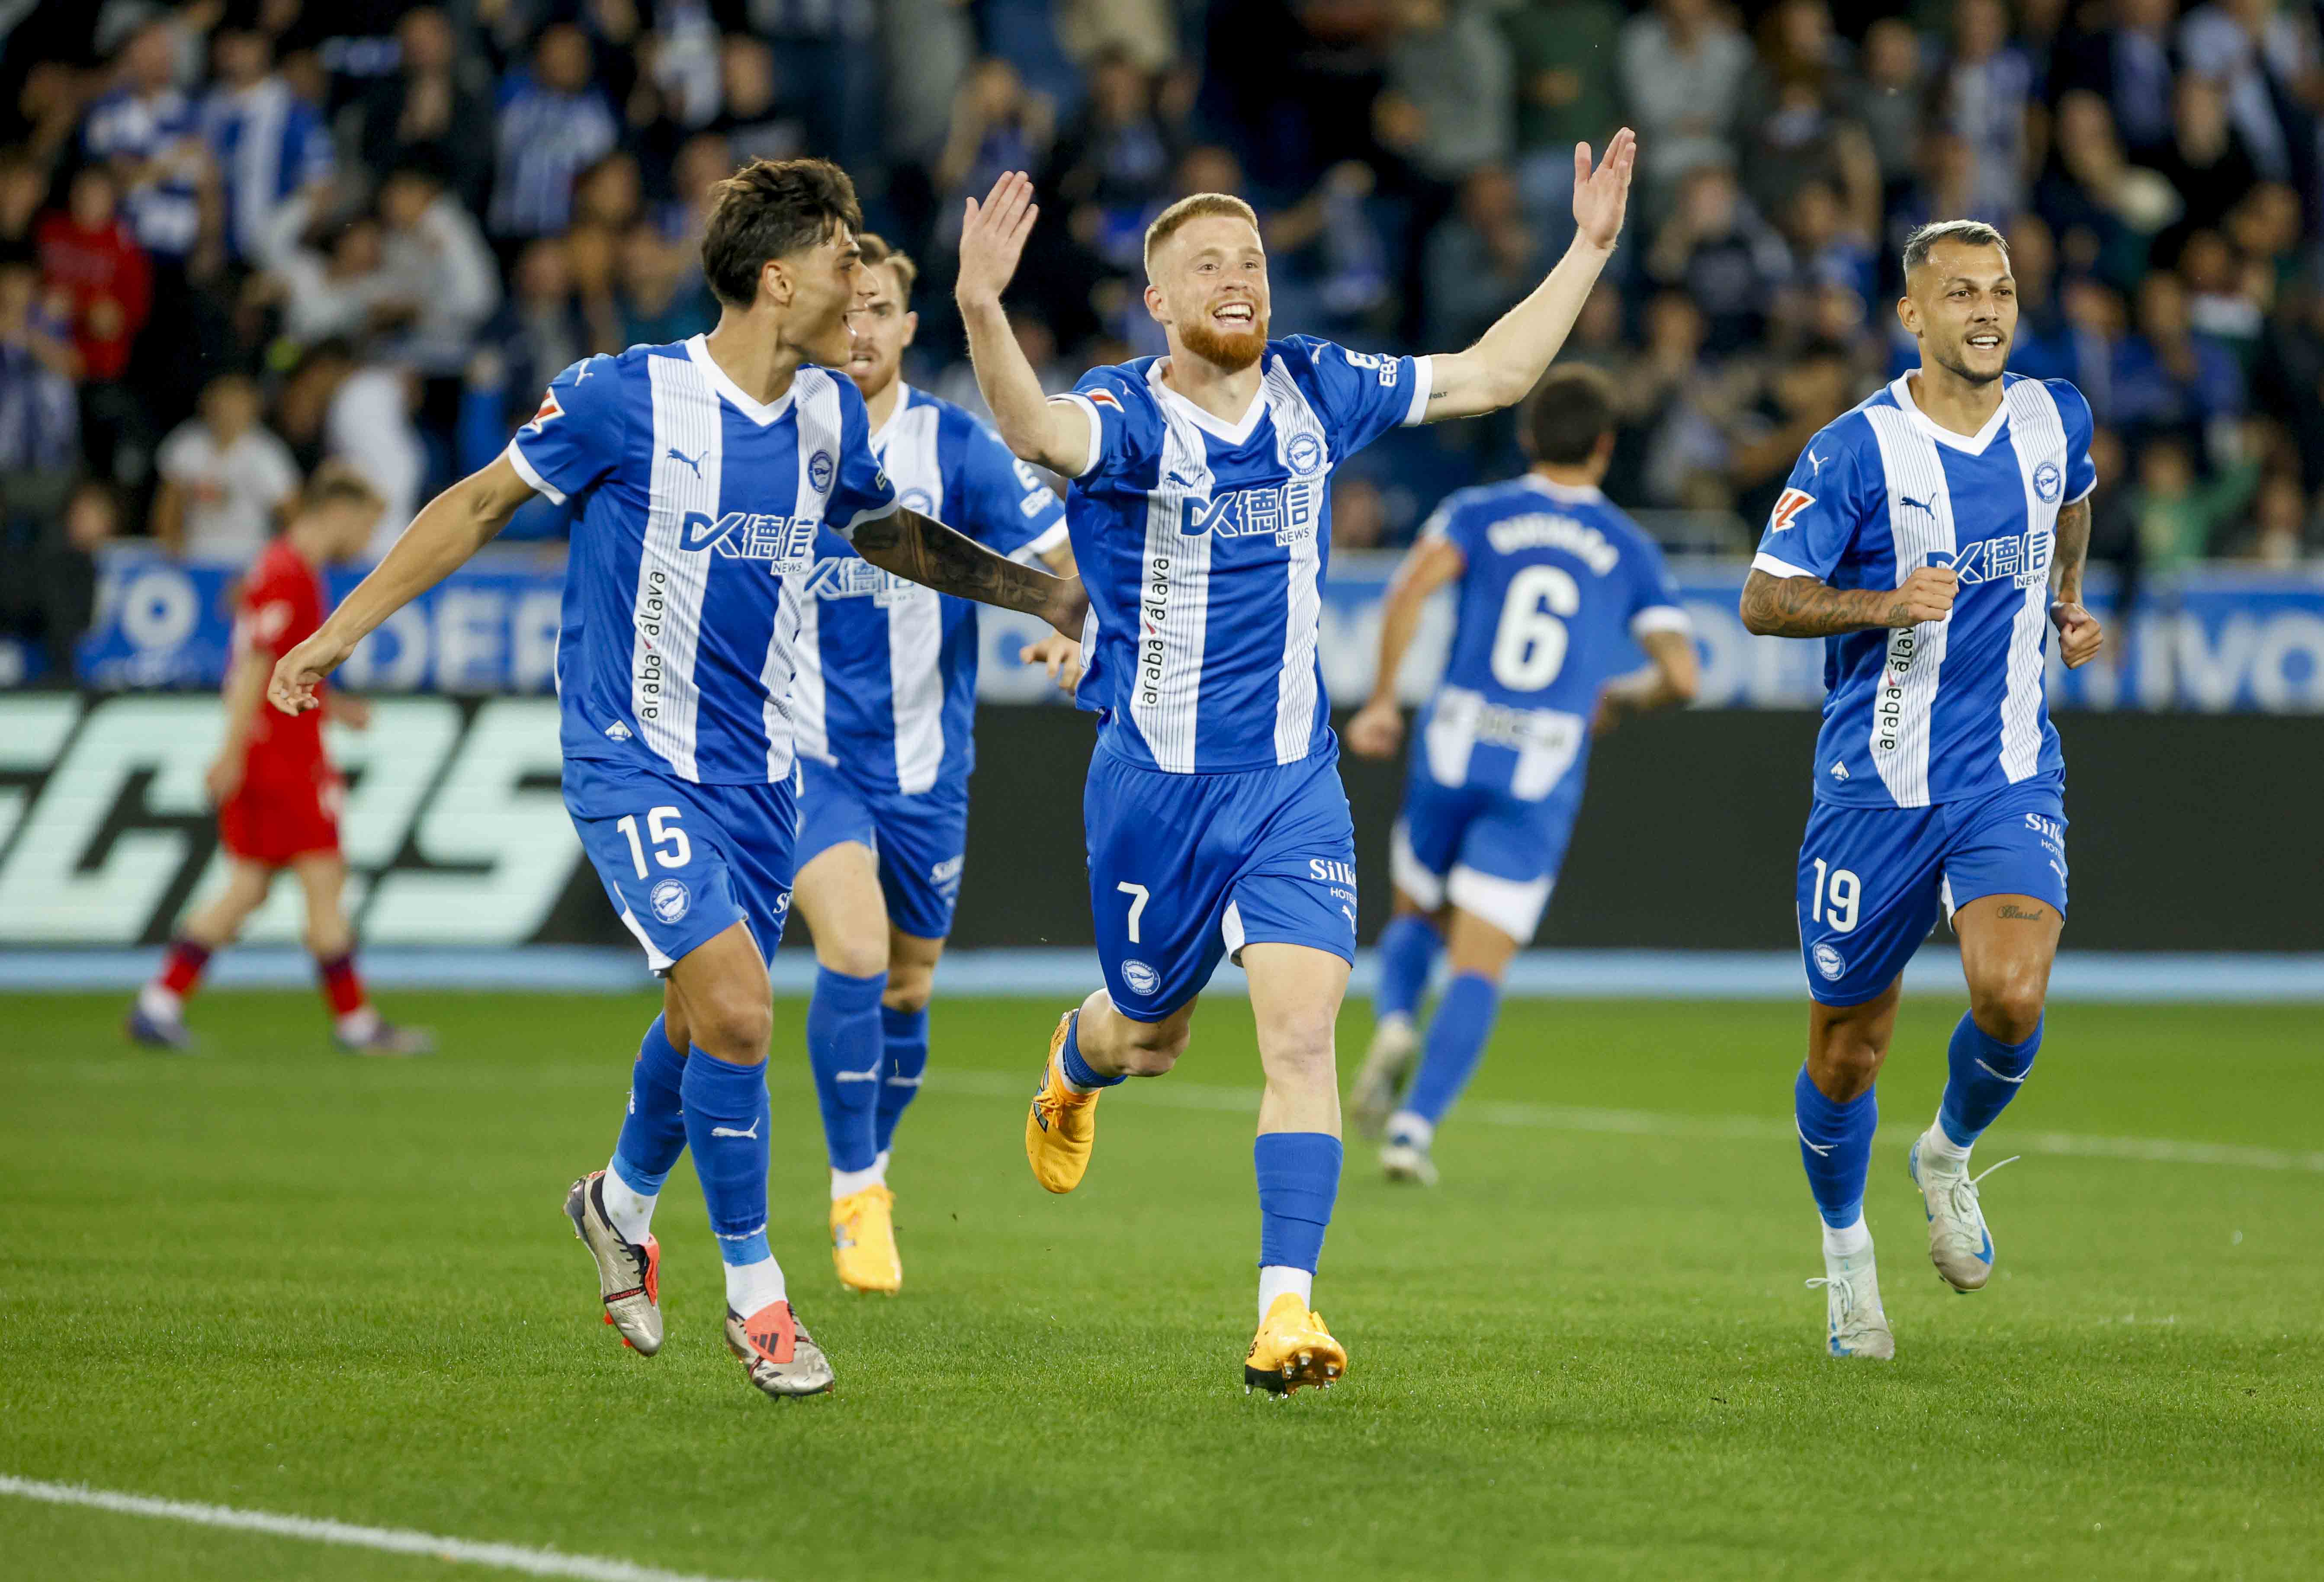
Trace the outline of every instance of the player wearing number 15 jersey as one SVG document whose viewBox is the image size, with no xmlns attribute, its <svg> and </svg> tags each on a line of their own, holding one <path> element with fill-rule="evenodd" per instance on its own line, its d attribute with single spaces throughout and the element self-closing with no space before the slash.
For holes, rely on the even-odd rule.
<svg viewBox="0 0 2324 1582">
<path fill-rule="evenodd" d="M 790 692 L 800 584 L 827 529 L 876 565 L 914 581 L 1077 626 L 1084 605 L 1077 585 L 1011 563 L 901 505 L 872 449 L 864 402 L 851 382 L 830 369 L 851 351 L 847 316 L 862 295 L 858 207 L 847 176 L 824 161 L 754 161 L 719 185 L 703 244 L 704 269 L 723 311 L 709 335 L 586 360 L 554 379 L 539 411 L 496 462 L 431 501 L 323 629 L 279 661 L 269 695 L 285 713 L 311 708 L 315 685 L 370 630 L 466 559 L 534 492 L 576 508 L 558 658 L 566 804 L 610 899 L 664 981 L 664 1009 L 644 1034 L 611 1164 L 572 1183 L 564 1209 L 595 1264 L 606 1319 L 639 1353 L 653 1355 L 663 1338 L 652 1214 L 667 1173 L 690 1150 L 725 1270 L 725 1337 L 755 1388 L 779 1397 L 830 1388 L 830 1364 L 794 1316 L 766 1235 L 770 1118 L 765 1072 L 772 1017 L 766 967 L 788 909 L 796 819 Z"/>
<path fill-rule="evenodd" d="M 1091 894 L 1105 986 L 1060 1018 L 1024 1129 L 1028 1163 L 1044 1189 L 1069 1192 L 1086 1172 L 1099 1095 L 1128 1076 L 1165 1074 L 1185 1047 L 1195 1001 L 1222 954 L 1247 972 L 1266 1084 L 1253 1156 L 1260 1206 L 1259 1328 L 1243 1364 L 1245 1384 L 1280 1393 L 1342 1377 L 1348 1357 L 1310 1305 L 1314 1278 L 1342 1163 L 1333 1034 L 1353 952 L 1357 912 L 1352 832 L 1316 651 L 1332 467 L 1397 426 L 1512 405 L 1539 381 L 1619 234 L 1635 143 L 1625 131 L 1593 171 L 1586 146 L 1575 149 L 1577 240 L 1550 277 L 1466 352 L 1425 358 L 1368 355 L 1306 337 L 1269 338 L 1267 257 L 1252 209 L 1227 194 L 1194 194 L 1166 209 L 1146 234 L 1147 310 L 1162 329 L 1168 354 L 1090 372 L 1071 396 L 1049 402 L 1010 331 L 999 300 L 1033 224 L 1029 181 L 1012 172 L 964 215 L 958 294 L 981 385 L 1000 431 L 1019 456 L 1067 474 L 1072 548 L 1091 590 L 1079 702 L 1102 714 L 1084 802 Z"/>
<path fill-rule="evenodd" d="M 1497 1013 L 1500 981 L 1511 956 L 1531 938 L 1550 897 L 1581 802 L 1591 736 L 1623 714 L 1688 701 L 1696 692 L 1698 667 L 1689 623 L 1655 545 L 1596 487 L 1613 455 L 1612 385 L 1596 369 L 1553 368 L 1534 398 L 1524 432 L 1535 465 L 1523 478 L 1453 494 L 1430 520 L 1387 597 L 1373 697 L 1347 726 L 1349 747 L 1363 757 L 1391 756 L 1403 732 L 1396 681 L 1425 602 L 1438 587 L 1453 584 L 1457 621 L 1443 680 L 1416 729 L 1405 804 L 1391 841 L 1396 915 L 1382 937 L 1374 1042 L 1351 1098 L 1359 1125 L 1373 1136 L 1388 1130 L 1380 1161 L 1390 1179 L 1434 1183 L 1432 1136 L 1479 1062 Z M 1439 948 L 1449 945 L 1452 976 L 1429 1029 L 1425 1054 L 1398 1107 L 1397 1091 L 1418 1045 L 1413 1017 Z M 1639 647 L 1651 662 L 1632 670 Z"/>
<path fill-rule="evenodd" d="M 2027 1081 L 2042 1036 L 2046 987 L 2068 901 L 2062 756 L 2043 701 L 2047 638 L 2054 624 L 2068 667 L 2092 658 L 2103 633 L 2080 602 L 2094 479 L 2089 406 L 2071 385 L 2005 373 L 2018 308 L 2005 239 L 1979 221 L 1924 225 L 1907 241 L 1900 320 L 1920 343 L 1921 365 L 1822 429 L 1803 452 L 1766 528 L 1741 602 L 1745 625 L 1757 633 L 1825 639 L 1827 696 L 1814 768 L 1815 802 L 1800 854 L 1796 908 L 1812 1005 L 1806 1059 L 1794 1087 L 1801 1154 L 1823 1228 L 1828 1346 L 1832 1356 L 1893 1356 L 1862 1200 L 1877 1110 L 1873 1089 L 1894 1026 L 1903 968 L 1944 905 L 1959 936 L 1971 1005 L 1950 1038 L 1949 1078 L 1937 1117 L 1908 1153 L 1940 1278 L 1964 1293 L 1986 1284 L 1995 1255 L 1968 1161 L 1971 1145 Z"/>
</svg>

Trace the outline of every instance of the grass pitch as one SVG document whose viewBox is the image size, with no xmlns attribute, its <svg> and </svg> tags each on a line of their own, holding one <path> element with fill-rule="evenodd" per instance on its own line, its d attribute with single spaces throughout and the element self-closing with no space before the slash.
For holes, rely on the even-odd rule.
<svg viewBox="0 0 2324 1582">
<path fill-rule="evenodd" d="M 118 997 L 0 997 L 0 1474 L 585 1553 L 735 1578 L 1502 1577 L 2314 1577 L 2324 1563 L 2323 1173 L 2281 1154 L 2221 1164 L 2034 1153 L 1986 1185 L 2001 1263 L 1987 1292 L 1958 1299 L 1934 1280 L 1902 1156 L 1935 1103 L 1954 1006 L 1908 1003 L 1891 1063 L 1868 1206 L 1900 1357 L 1886 1366 L 1825 1359 L 1813 1216 L 1787 1132 L 1803 1011 L 1789 1005 L 1511 1004 L 1471 1101 L 1440 1136 L 1441 1190 L 1389 1189 L 1353 1146 L 1317 1298 L 1352 1357 L 1346 1384 L 1278 1404 L 1240 1391 L 1256 1239 L 1248 1110 L 1258 1073 L 1247 1007 L 1212 1003 L 1178 1074 L 1108 1096 L 1087 1184 L 1052 1200 L 1022 1164 L 1021 1117 L 1056 1007 L 1029 1001 L 938 1002 L 933 1081 L 905 1123 L 894 1171 L 908 1284 L 900 1300 L 844 1298 L 829 1272 L 821 1154 L 795 1001 L 778 1007 L 773 1238 L 798 1306 L 840 1370 L 836 1397 L 780 1405 L 749 1391 L 719 1338 L 720 1286 L 698 1192 L 681 1165 L 659 1218 L 670 1341 L 651 1362 L 624 1352 L 599 1321 L 592 1273 L 558 1210 L 569 1178 L 604 1161 L 647 999 L 394 996 L 392 1012 L 438 1027 L 446 1053 L 408 1064 L 335 1056 L 311 996 L 216 993 L 195 1004 L 198 1059 L 134 1053 L 117 1037 Z M 2324 1044 L 2315 1009 L 2058 1008 L 2035 1081 L 1979 1150 L 1987 1164 L 2038 1131 L 2313 1151 L 2324 1109 Z M 0 1568 L 13 1578 L 415 1578 L 470 1574 L 439 1563 L 0 1499 Z M 1369 1028 L 1360 1007 L 1342 1023 L 1342 1067 L 1351 1069 Z"/>
</svg>

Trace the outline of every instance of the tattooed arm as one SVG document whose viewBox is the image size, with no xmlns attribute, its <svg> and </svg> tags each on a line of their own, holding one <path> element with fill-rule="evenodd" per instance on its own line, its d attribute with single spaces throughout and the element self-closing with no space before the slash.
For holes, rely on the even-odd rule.
<svg viewBox="0 0 2324 1582">
<path fill-rule="evenodd" d="M 2056 520 L 2053 554 L 2056 597 L 2051 607 L 2051 619 L 2059 630 L 2061 656 L 2069 668 L 2078 667 L 2098 654 L 2104 641 L 2103 626 L 2081 603 L 2082 582 L 2092 521 L 2092 506 L 2087 496 L 2061 509 Z"/>
<path fill-rule="evenodd" d="M 1087 601 L 1079 576 L 1059 577 L 1002 556 L 944 525 L 905 507 L 856 529 L 852 545 L 864 559 L 902 578 L 965 599 L 1038 615 L 1066 636 L 1078 637 Z"/>
<path fill-rule="evenodd" d="M 1869 629 L 1910 627 L 1924 621 L 1947 620 L 1958 588 L 1958 575 L 1950 567 L 1925 566 L 1913 571 L 1903 584 L 1892 589 L 1840 590 L 1808 575 L 1780 577 L 1756 567 L 1748 574 L 1738 608 L 1745 628 L 1755 634 L 1798 638 L 1816 638 Z"/>
</svg>

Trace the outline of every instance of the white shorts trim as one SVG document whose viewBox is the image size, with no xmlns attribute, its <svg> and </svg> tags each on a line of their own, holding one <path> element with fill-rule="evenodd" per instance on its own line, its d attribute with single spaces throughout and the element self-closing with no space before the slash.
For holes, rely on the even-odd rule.
<svg viewBox="0 0 2324 1582">
<path fill-rule="evenodd" d="M 1532 939 L 1555 883 L 1549 877 L 1529 881 L 1519 881 L 1486 874 L 1463 865 L 1453 867 L 1445 888 L 1452 906 L 1496 927 L 1523 945 Z"/>
<path fill-rule="evenodd" d="M 1221 923 L 1221 934 L 1228 958 L 1237 965 L 1240 965 L 1239 958 L 1246 943 L 1245 929 L 1237 904 L 1231 900 L 1224 910 Z"/>
<path fill-rule="evenodd" d="M 647 956 L 650 970 L 657 975 L 665 975 L 675 964 L 674 960 L 661 953 L 630 908 L 624 906 L 620 915 L 622 922 L 641 944 Z"/>
<path fill-rule="evenodd" d="M 1424 909 L 1434 913 L 1444 904 L 1444 881 L 1443 876 L 1432 872 L 1420 863 L 1411 846 L 1406 822 L 1400 818 L 1392 828 L 1390 856 L 1391 879 L 1395 888 L 1411 898 Z"/>
</svg>

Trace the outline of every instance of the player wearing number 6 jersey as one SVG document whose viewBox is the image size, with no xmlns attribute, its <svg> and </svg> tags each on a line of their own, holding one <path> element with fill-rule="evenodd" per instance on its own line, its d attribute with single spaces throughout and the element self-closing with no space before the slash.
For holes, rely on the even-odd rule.
<svg viewBox="0 0 2324 1582">
<path fill-rule="evenodd" d="M 1070 397 L 1047 400 L 999 304 L 1035 217 L 1028 179 L 1010 174 L 964 216 L 958 292 L 982 391 L 1013 451 L 1070 476 L 1068 532 L 1092 600 L 1078 700 L 1102 716 L 1084 801 L 1091 893 L 1105 986 L 1060 1019 L 1025 1128 L 1028 1162 L 1045 1189 L 1071 1191 L 1087 1168 L 1100 1091 L 1129 1076 L 1167 1073 L 1185 1048 L 1196 998 L 1223 952 L 1247 971 L 1266 1083 L 1254 1154 L 1260 1205 L 1259 1328 L 1244 1363 L 1244 1383 L 1279 1393 L 1342 1377 L 1347 1354 L 1311 1308 L 1313 1277 L 1338 1188 L 1342 1155 L 1333 1035 L 1353 952 L 1356 907 L 1353 837 L 1316 652 L 1332 466 L 1396 426 L 1513 405 L 1540 379 L 1618 235 L 1635 149 L 1623 131 L 1593 171 L 1586 146 L 1575 150 L 1577 241 L 1549 278 L 1465 353 L 1425 358 L 1373 356 L 1305 337 L 1269 339 L 1267 256 L 1250 206 L 1225 194 L 1196 194 L 1168 207 L 1147 232 L 1145 307 L 1163 330 L 1168 354 L 1089 373 Z"/>
<path fill-rule="evenodd" d="M 1624 714 L 1685 702 L 1696 693 L 1698 667 L 1689 624 L 1655 545 L 1597 489 L 1614 447 L 1612 387 L 1602 373 L 1581 365 L 1552 370 L 1533 399 L 1524 436 L 1536 464 L 1525 477 L 1452 495 L 1430 520 L 1388 594 L 1373 694 L 1345 731 L 1350 749 L 1365 757 L 1391 756 L 1404 731 L 1395 684 L 1425 602 L 1439 586 L 1455 585 L 1456 627 L 1443 683 L 1416 728 L 1405 805 L 1391 839 L 1396 915 L 1381 939 L 1375 1039 L 1351 1098 L 1359 1126 L 1375 1137 L 1387 1128 L 1380 1163 L 1390 1179 L 1434 1184 L 1433 1135 L 1477 1066 L 1496 1017 L 1500 980 L 1513 954 L 1532 936 L 1548 900 L 1580 807 L 1591 738 Z M 1448 948 L 1452 975 L 1400 1108 L 1397 1095 L 1418 1044 L 1413 1017 L 1440 948 Z M 1632 670 L 1638 647 L 1652 662 Z"/>
<path fill-rule="evenodd" d="M 586 360 L 563 373 L 500 460 L 432 501 L 327 623 L 277 665 L 269 695 L 287 713 L 314 707 L 315 685 L 379 622 L 470 557 L 533 492 L 576 507 L 558 660 L 567 805 L 609 897 L 665 982 L 665 1008 L 645 1033 L 611 1165 L 574 1182 L 564 1208 L 595 1263 L 606 1320 L 641 1354 L 661 1346 L 658 1246 L 649 1228 L 661 1184 L 681 1153 L 691 1150 L 726 1274 L 726 1339 L 755 1388 L 779 1398 L 830 1388 L 830 1363 L 795 1318 L 766 1234 L 770 1119 L 765 1072 L 772 1018 L 767 967 L 789 907 L 796 816 L 790 693 L 800 584 L 826 528 L 875 566 L 939 590 L 1036 613 L 1076 630 L 1084 605 L 1078 584 L 1018 566 L 901 505 L 872 449 L 864 402 L 852 382 L 829 368 L 850 355 L 849 313 L 862 295 L 859 210 L 849 178 L 826 161 L 754 161 L 719 185 L 703 243 L 704 270 L 724 311 L 709 335 Z"/>
<path fill-rule="evenodd" d="M 2043 695 L 2047 635 L 2054 624 L 2067 666 L 2087 663 L 2102 643 L 2100 625 L 2080 603 L 2094 482 L 2089 406 L 2071 385 L 2004 373 L 2018 310 L 2005 239 L 1978 221 L 1927 225 L 1907 239 L 1900 321 L 1921 345 L 1921 365 L 1820 432 L 1805 449 L 1767 523 L 1740 605 L 1754 633 L 1826 639 L 1827 697 L 1814 772 L 1815 801 L 1800 855 L 1797 918 L 1812 999 L 1807 1057 L 1794 1088 L 1802 1157 L 1824 1228 L 1827 1343 L 1832 1356 L 1893 1356 L 1862 1200 L 1877 1110 L 1873 1088 L 1893 1030 L 1903 968 L 1944 905 L 1959 936 L 1971 1006 L 1950 1038 L 1948 1080 L 1936 1119 L 1911 1147 L 1906 1164 L 1923 1201 L 1937 1274 L 1963 1293 L 1986 1284 L 1995 1255 L 1968 1162 L 1971 1145 L 2026 1081 L 2041 1042 L 2047 983 L 2068 901 L 2062 758 Z"/>
</svg>

